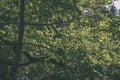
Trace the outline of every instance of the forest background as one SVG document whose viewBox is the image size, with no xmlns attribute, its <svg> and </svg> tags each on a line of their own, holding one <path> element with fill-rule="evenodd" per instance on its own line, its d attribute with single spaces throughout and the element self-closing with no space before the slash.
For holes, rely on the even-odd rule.
<svg viewBox="0 0 120 80">
<path fill-rule="evenodd" d="M 113 8 L 111 13 L 105 6 L 111 0 L 1 0 L 0 3 L 0 80 L 120 80 L 120 21 L 120 17 L 113 14 L 115 9 Z"/>
</svg>

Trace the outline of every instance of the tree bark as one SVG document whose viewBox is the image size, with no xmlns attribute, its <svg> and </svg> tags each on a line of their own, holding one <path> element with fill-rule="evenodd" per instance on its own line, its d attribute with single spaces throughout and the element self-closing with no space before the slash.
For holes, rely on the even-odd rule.
<svg viewBox="0 0 120 80">
<path fill-rule="evenodd" d="M 19 67 L 20 60 L 22 49 L 23 42 L 24 30 L 24 9 L 25 3 L 24 5 L 25 0 L 20 0 L 20 19 L 19 17 L 20 21 L 19 19 L 20 23 L 19 21 L 19 27 L 18 40 L 17 48 L 15 53 L 13 67 L 12 65 L 11 71 L 9 75 L 9 80 L 17 80 L 17 75 L 20 65 Z"/>
</svg>

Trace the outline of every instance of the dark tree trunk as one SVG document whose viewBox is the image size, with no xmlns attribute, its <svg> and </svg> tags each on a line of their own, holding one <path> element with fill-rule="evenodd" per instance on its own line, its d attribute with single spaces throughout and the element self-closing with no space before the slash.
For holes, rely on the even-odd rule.
<svg viewBox="0 0 120 80">
<path fill-rule="evenodd" d="M 14 63 L 11 69 L 10 75 L 9 76 L 9 80 L 17 80 L 17 75 L 19 68 L 19 64 L 21 55 L 23 42 L 24 30 L 24 7 L 25 5 L 24 4 L 25 0 L 20 0 L 20 21 L 19 19 L 20 23 L 19 21 L 19 27 L 18 40 L 17 48 L 15 54 Z"/>
</svg>

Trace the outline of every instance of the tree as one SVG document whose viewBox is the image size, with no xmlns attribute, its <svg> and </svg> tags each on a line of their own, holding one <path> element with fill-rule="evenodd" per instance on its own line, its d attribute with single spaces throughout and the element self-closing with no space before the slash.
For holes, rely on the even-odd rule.
<svg viewBox="0 0 120 80">
<path fill-rule="evenodd" d="M 0 61 L 1 69 L 4 69 L 0 73 L 0 77 L 2 80 L 6 80 L 6 76 L 10 75 L 9 76 L 10 80 L 23 79 L 27 79 L 31 80 L 35 79 L 40 80 L 70 80 L 78 79 L 83 80 L 91 80 L 100 79 L 102 80 L 107 78 L 112 80 L 117 79 L 119 80 L 119 67 L 116 68 L 116 66 L 119 66 L 119 56 L 120 58 L 119 51 L 119 17 L 114 16 L 108 11 L 106 9 L 104 5 L 106 4 L 108 0 L 97 1 L 75 0 L 38 0 L 32 1 L 34 0 L 28 0 L 19 2 L 15 0 L 2 0 L 2 4 L 0 6 L 1 11 L 0 14 L 0 20 L 1 18 L 0 24 L 2 24 L 0 28 Z M 8 73 L 4 78 L 2 75 L 3 73 Z M 87 13 L 83 12 L 87 10 Z M 19 4 L 21 4 L 20 6 L 19 8 Z"/>
</svg>

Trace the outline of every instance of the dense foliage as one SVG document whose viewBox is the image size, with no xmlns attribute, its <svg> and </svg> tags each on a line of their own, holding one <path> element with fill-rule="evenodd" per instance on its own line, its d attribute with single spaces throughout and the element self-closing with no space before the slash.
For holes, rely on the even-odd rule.
<svg viewBox="0 0 120 80">
<path fill-rule="evenodd" d="M 24 4 L 19 3 L 25 0 L 2 0 L 1 0 L 0 7 L 0 65 L 0 79 L 3 80 L 119 80 L 120 78 L 120 22 L 119 24 L 120 17 L 113 14 L 107 10 L 105 6 L 109 0 L 51 0 L 26 0 Z M 12 79 L 13 76 L 17 76 L 16 77 Z M 21 5 L 24 6 L 21 9 Z"/>
</svg>

